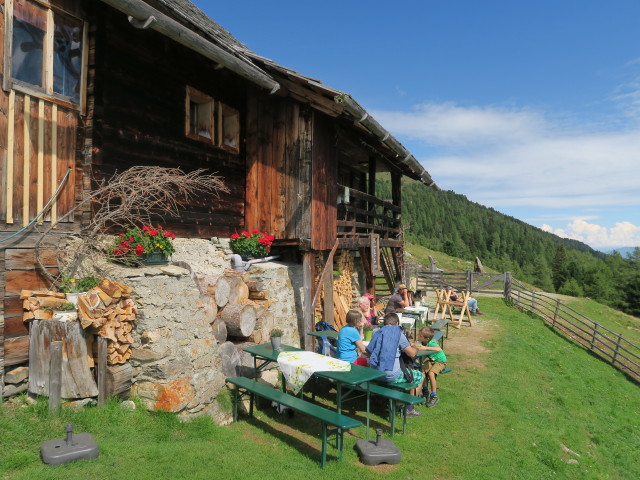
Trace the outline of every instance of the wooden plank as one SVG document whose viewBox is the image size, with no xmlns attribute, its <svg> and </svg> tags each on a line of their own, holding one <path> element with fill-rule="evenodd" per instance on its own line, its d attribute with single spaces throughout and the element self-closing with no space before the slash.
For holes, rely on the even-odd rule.
<svg viewBox="0 0 640 480">
<path fill-rule="evenodd" d="M 49 389 L 49 401 L 48 403 L 49 413 L 55 413 L 59 410 L 62 390 L 62 377 L 63 341 L 54 341 L 50 343 L 49 352 L 49 375 L 48 379 Z"/>
<path fill-rule="evenodd" d="M 36 265 L 35 249 L 31 248 L 9 248 L 5 250 L 5 259 L 6 263 L 5 267 L 9 270 L 33 270 Z M 50 248 L 41 250 L 41 260 L 46 267 L 57 267 L 58 263 L 57 261 L 56 250 Z"/>
<path fill-rule="evenodd" d="M 8 100 L 8 94 L 0 89 L 0 111 L 5 112 L 5 114 L 0 116 L 0 200 L 0 222 L 6 220 L 7 182 L 8 178 L 7 173 L 7 156 L 8 144 L 7 140 L 8 128 L 8 111 L 9 107 Z M 2 22 L 2 16 L 0 12 L 0 22 Z M 2 35 L 0 35 L 0 44 L 2 41 Z M 0 48 L 0 52 L 2 52 L 1 46 Z"/>
<path fill-rule="evenodd" d="M 246 181 L 245 200 L 244 223 L 245 229 L 249 225 L 257 225 L 259 216 L 258 201 L 259 175 L 260 166 L 259 151 L 259 131 L 260 125 L 258 107 L 259 109 L 258 94 L 252 89 L 248 95 L 247 110 L 246 158 Z"/>
<path fill-rule="evenodd" d="M 51 137 L 52 123 L 51 119 L 52 111 L 52 104 L 48 102 L 45 102 L 44 109 L 43 150 L 43 170 L 42 174 L 43 192 L 45 203 L 49 201 L 53 192 L 51 179 L 52 175 L 51 152 Z M 44 221 L 50 221 L 51 217 L 50 208 L 45 214 L 43 218 Z"/>
<path fill-rule="evenodd" d="M 15 93 L 12 89 L 9 94 L 8 117 L 8 122 L 7 126 L 8 130 L 7 139 L 7 166 L 6 179 L 7 184 L 6 199 L 6 223 L 10 224 L 14 224 L 13 211 L 14 179 L 14 139 L 15 135 L 14 131 L 15 119 Z"/>
<path fill-rule="evenodd" d="M 28 330 L 23 320 L 21 311 L 19 316 L 10 317 L 9 315 L 5 315 L 4 326 L 4 334 L 5 338 L 14 338 L 28 336 Z"/>
<path fill-rule="evenodd" d="M 5 274 L 5 296 L 19 296 L 21 289 L 36 290 L 48 290 L 51 284 L 36 271 L 7 271 Z M 52 269 L 51 274 L 57 274 L 56 270 Z"/>
<path fill-rule="evenodd" d="M 270 233 L 278 237 L 282 238 L 285 228 L 284 205 L 284 199 L 282 193 L 282 185 L 283 181 L 285 149 L 287 125 L 287 105 L 283 102 L 279 100 L 275 114 L 275 121 L 273 127 L 272 141 L 273 143 L 271 171 L 271 201 L 272 209 L 269 213 L 272 220 Z"/>
<path fill-rule="evenodd" d="M 44 138 L 45 102 L 41 99 L 38 100 L 38 133 L 37 156 L 37 205 L 36 209 L 38 213 L 41 211 L 44 205 L 44 184 L 45 180 L 44 175 Z M 38 223 L 42 224 L 42 215 L 38 219 Z"/>
<path fill-rule="evenodd" d="M 4 353 L 5 367 L 23 363 L 29 359 L 29 339 L 29 336 L 19 337 L 4 340 Z"/>
<path fill-rule="evenodd" d="M 58 181 L 57 174 L 58 176 L 57 153 L 57 127 L 58 107 L 54 103 L 52 106 L 51 123 L 51 188 L 53 193 L 57 188 Z M 57 223 L 57 197 L 52 203 L 50 216 L 52 224 Z"/>
<path fill-rule="evenodd" d="M 24 96 L 23 135 L 24 144 L 23 151 L 23 180 L 22 203 L 22 222 L 23 226 L 27 225 L 29 221 L 30 179 L 31 172 L 30 163 L 30 149 L 31 143 L 30 134 L 31 104 L 31 98 L 28 94 Z"/>
</svg>

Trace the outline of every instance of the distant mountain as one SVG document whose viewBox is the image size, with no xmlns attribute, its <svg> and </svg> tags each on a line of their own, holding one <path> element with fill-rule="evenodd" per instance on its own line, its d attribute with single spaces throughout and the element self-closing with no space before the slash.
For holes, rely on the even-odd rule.
<svg viewBox="0 0 640 480">
<path fill-rule="evenodd" d="M 606 250 L 600 250 L 607 254 L 612 254 L 615 250 L 619 253 L 624 257 L 633 252 L 637 247 L 620 247 L 616 248 L 609 248 Z"/>
</svg>

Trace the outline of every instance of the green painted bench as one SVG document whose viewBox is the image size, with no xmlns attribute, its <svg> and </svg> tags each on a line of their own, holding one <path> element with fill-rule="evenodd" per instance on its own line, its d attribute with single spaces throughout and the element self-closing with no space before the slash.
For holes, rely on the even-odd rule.
<svg viewBox="0 0 640 480">
<path fill-rule="evenodd" d="M 396 390 L 382 386 L 378 384 L 370 383 L 369 388 L 371 394 L 388 399 L 389 405 L 390 429 L 390 436 L 393 436 L 395 432 L 395 418 L 398 411 L 399 410 L 403 418 L 403 423 L 402 434 L 406 433 L 406 405 L 417 405 L 425 402 L 425 398 L 421 396 L 415 396 Z M 367 387 L 361 387 L 364 391 Z"/>
<path fill-rule="evenodd" d="M 441 333 L 439 339 L 442 347 L 444 341 L 443 338 L 444 338 L 448 338 L 449 334 L 449 319 L 447 318 L 443 318 L 432 324 L 431 325 L 432 328 L 438 332 L 435 333 L 441 332 L 444 327 L 445 329 L 446 327 L 446 335 L 443 337 Z M 435 340 L 435 335 L 434 338 Z"/>
<path fill-rule="evenodd" d="M 326 462 L 327 444 L 328 438 L 335 434 L 339 453 L 339 462 L 342 458 L 343 431 L 364 425 L 361 422 L 294 396 L 285 393 L 272 387 L 244 377 L 232 377 L 226 379 L 226 382 L 235 385 L 233 419 L 237 422 L 238 405 L 241 396 L 248 393 L 250 397 L 250 406 L 249 415 L 253 415 L 254 396 L 258 396 L 285 406 L 293 410 L 310 416 L 319 420 L 322 425 L 322 442 L 321 467 L 325 468 Z M 329 430 L 328 425 L 336 428 Z"/>
</svg>

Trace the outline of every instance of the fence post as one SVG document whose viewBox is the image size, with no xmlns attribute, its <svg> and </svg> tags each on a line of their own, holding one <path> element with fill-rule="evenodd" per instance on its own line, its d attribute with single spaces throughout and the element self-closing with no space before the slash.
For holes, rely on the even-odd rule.
<svg viewBox="0 0 640 480">
<path fill-rule="evenodd" d="M 62 357 L 63 341 L 52 341 L 50 345 L 49 379 L 49 400 L 48 405 L 49 413 L 57 413 L 59 409 L 60 405 L 62 385 Z"/>
<path fill-rule="evenodd" d="M 536 309 L 535 304 L 536 297 L 536 293 L 532 291 L 531 307 L 532 313 L 535 313 Z"/>
<path fill-rule="evenodd" d="M 466 290 L 470 293 L 472 293 L 472 282 L 473 272 L 470 270 L 468 270 L 467 273 L 466 286 Z"/>
<path fill-rule="evenodd" d="M 598 328 L 599 324 L 596 322 L 594 322 L 594 326 L 591 343 L 590 344 L 590 349 L 593 350 L 596 338 L 596 336 L 598 332 Z"/>
<path fill-rule="evenodd" d="M 618 339 L 616 345 L 616 349 L 615 347 L 614 354 L 612 360 L 612 365 L 616 366 L 615 365 L 615 364 L 619 349 L 620 345 L 620 342 L 622 338 L 622 334 L 618 334 Z"/>
<path fill-rule="evenodd" d="M 512 281 L 512 279 L 511 272 L 505 272 L 504 292 L 504 296 L 505 300 L 509 300 L 511 295 Z"/>
<path fill-rule="evenodd" d="M 555 327 L 557 316 L 559 309 L 560 303 L 559 299 L 556 299 L 556 305 L 554 313 L 552 326 L 555 328 Z"/>
</svg>

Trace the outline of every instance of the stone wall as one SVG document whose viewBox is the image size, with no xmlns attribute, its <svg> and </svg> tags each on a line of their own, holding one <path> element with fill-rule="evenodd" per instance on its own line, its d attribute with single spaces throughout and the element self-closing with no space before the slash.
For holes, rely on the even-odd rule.
<svg viewBox="0 0 640 480">
<path fill-rule="evenodd" d="M 206 299 L 202 297 L 196 281 L 197 276 L 220 275 L 230 267 L 230 251 L 226 240 L 195 240 L 177 239 L 175 252 L 171 259 L 174 264 L 166 267 L 116 268 L 111 273 L 115 280 L 119 280 L 135 288 L 132 297 L 138 305 L 138 318 L 135 326 L 131 361 L 134 371 L 132 394 L 142 399 L 149 409 L 171 411 L 185 418 L 195 415 L 209 415 L 220 424 L 230 421 L 231 412 L 220 407 L 219 395 L 226 391 L 219 347 L 210 325 L 213 320 L 205 307 Z M 302 269 L 300 265 L 273 261 L 251 266 L 248 277 L 260 281 L 269 298 L 260 304 L 273 315 L 274 326 L 285 330 L 284 343 L 300 346 L 300 332 L 298 323 L 301 316 Z M 248 357 L 244 356 L 244 364 L 252 367 Z"/>
</svg>

